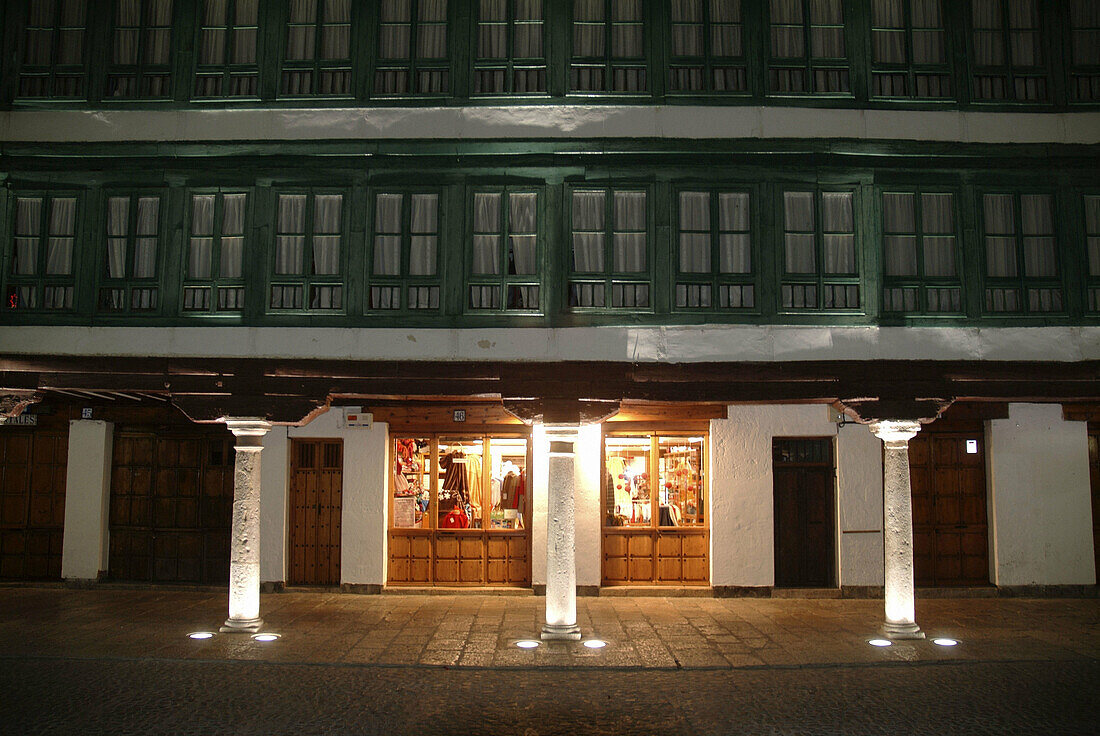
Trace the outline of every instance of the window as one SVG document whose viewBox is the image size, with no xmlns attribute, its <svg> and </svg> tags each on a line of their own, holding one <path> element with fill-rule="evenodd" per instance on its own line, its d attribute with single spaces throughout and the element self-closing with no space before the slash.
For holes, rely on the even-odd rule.
<svg viewBox="0 0 1100 736">
<path fill-rule="evenodd" d="M 607 436 L 604 441 L 606 471 L 604 477 L 605 526 L 620 527 L 698 527 L 706 525 L 704 437 L 677 437 L 653 435 L 636 436 Z"/>
<path fill-rule="evenodd" d="M 1059 312 L 1063 310 L 1062 288 L 1054 227 L 1053 196 L 1049 194 L 1026 194 L 988 193 L 983 195 L 983 223 L 986 269 L 985 310 L 991 313 L 1015 312 L 1020 313 Z"/>
<path fill-rule="evenodd" d="M 1100 196 L 1094 195 L 1084 196 L 1085 218 L 1085 227 L 1087 250 L 1087 269 L 1088 311 L 1095 313 L 1100 311 Z"/>
<path fill-rule="evenodd" d="M 673 0 L 671 7 L 671 54 L 668 89 L 670 93 L 705 92 L 747 92 L 746 64 L 743 47 L 743 26 L 741 0 Z"/>
<path fill-rule="evenodd" d="M 116 98 L 166 98 L 171 96 L 171 54 L 172 0 L 116 0 L 113 19 L 112 42 L 109 59 L 106 96 Z"/>
<path fill-rule="evenodd" d="M 280 89 L 280 97 L 306 96 L 349 96 L 351 92 L 351 0 L 290 0 L 286 33 L 286 42 Z"/>
<path fill-rule="evenodd" d="M 424 95 L 444 95 L 450 92 L 450 62 L 448 52 L 448 0 L 382 0 L 380 10 L 379 36 L 374 82 L 374 95 L 379 96 Z"/>
<path fill-rule="evenodd" d="M 769 0 L 770 28 L 770 56 L 768 68 L 768 89 L 772 94 L 850 94 L 850 86 L 842 0 Z"/>
<path fill-rule="evenodd" d="M 886 192 L 882 194 L 884 271 L 883 310 L 887 312 L 915 314 L 960 314 L 963 310 L 955 222 L 954 194 L 947 192 L 910 192 Z"/>
<path fill-rule="evenodd" d="M 599 92 L 642 93 L 647 89 L 644 43 L 644 26 L 641 0 L 574 0 L 574 10 L 570 88 L 571 92 Z"/>
<path fill-rule="evenodd" d="M 674 302 L 676 309 L 733 310 L 753 310 L 757 304 L 751 236 L 750 194 L 745 191 L 681 191 L 678 197 L 678 265 Z"/>
<path fill-rule="evenodd" d="M 269 304 L 271 310 L 339 311 L 343 309 L 342 259 L 342 232 L 344 225 L 343 194 L 317 191 L 306 193 L 283 193 L 278 195 L 274 259 Z"/>
<path fill-rule="evenodd" d="M 547 90 L 547 66 L 545 54 L 543 0 L 480 0 L 478 4 L 477 49 L 474 64 L 474 95 L 518 95 L 545 94 Z"/>
<path fill-rule="evenodd" d="M 440 306 L 439 243 L 440 235 L 440 196 L 439 192 L 388 191 L 375 193 L 372 266 L 369 288 L 369 310 L 438 310 Z"/>
<path fill-rule="evenodd" d="M 783 193 L 784 217 L 784 266 L 781 279 L 781 308 L 789 310 L 845 309 L 851 310 L 860 308 L 860 301 L 853 205 L 853 193 L 849 191 L 788 191 Z"/>
<path fill-rule="evenodd" d="M 195 97 L 254 97 L 258 95 L 258 64 L 257 47 L 259 31 L 258 20 L 259 0 L 203 0 L 200 9 L 200 22 L 197 57 Z"/>
<path fill-rule="evenodd" d="M 537 230 L 538 196 L 536 192 L 504 190 L 500 191 L 475 191 L 473 195 L 472 231 L 467 308 L 471 310 L 498 310 L 537 311 L 540 305 L 538 234 Z"/>
<path fill-rule="evenodd" d="M 99 290 L 99 308 L 109 312 L 152 312 L 158 308 L 158 253 L 161 234 L 161 213 L 162 197 L 154 194 L 129 194 L 107 196 L 105 272 Z"/>
<path fill-rule="evenodd" d="M 188 245 L 182 306 L 186 313 L 238 313 L 243 309 L 245 288 L 243 274 L 247 209 L 247 194 L 242 192 L 218 193 L 193 193 L 191 199 L 190 236 Z"/>
<path fill-rule="evenodd" d="M 77 199 L 74 195 L 15 196 L 15 212 L 11 258 L 8 267 L 7 291 L 5 305 L 8 310 L 69 310 L 73 308 L 74 284 L 73 258 L 76 239 Z"/>
<path fill-rule="evenodd" d="M 18 97 L 84 98 L 87 94 L 86 87 L 87 70 L 85 52 L 85 37 L 87 17 L 86 0 L 31 0 L 28 4 L 28 14 L 24 34 L 23 60 L 20 68 Z"/>
<path fill-rule="evenodd" d="M 876 97 L 917 98 L 949 98 L 952 94 L 950 70 L 948 65 L 946 33 L 940 0 L 872 0 L 872 95 Z"/>
<path fill-rule="evenodd" d="M 1069 99 L 1079 101 L 1093 101 L 1100 100 L 1100 4 L 1094 0 L 1070 0 L 1070 43 L 1068 64 L 1069 70 Z"/>
<path fill-rule="evenodd" d="M 973 30 L 972 67 L 972 94 L 975 101 L 1006 101 L 1039 102 L 1048 101 L 1048 85 L 1042 46 L 1037 0 L 972 0 L 971 14 Z"/>
<path fill-rule="evenodd" d="M 651 307 L 648 242 L 647 192 L 642 189 L 573 189 L 571 197 L 572 252 L 569 305 L 574 308 L 647 308 Z"/>
</svg>

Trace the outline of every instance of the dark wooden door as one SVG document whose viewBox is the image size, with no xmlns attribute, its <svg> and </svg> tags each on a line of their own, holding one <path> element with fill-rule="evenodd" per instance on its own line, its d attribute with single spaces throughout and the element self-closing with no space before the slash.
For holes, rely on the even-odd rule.
<svg viewBox="0 0 1100 736">
<path fill-rule="evenodd" d="M 773 444 L 773 468 L 775 543 L 775 587 L 831 587 L 835 585 L 835 553 L 833 467 L 830 440 L 824 439 L 776 440 Z"/>
<path fill-rule="evenodd" d="M 299 585 L 335 585 L 340 583 L 340 570 L 342 491 L 342 440 L 325 439 L 321 440 L 292 440 L 290 497 L 291 517 L 289 583 Z"/>
<path fill-rule="evenodd" d="M 67 457 L 67 432 L 1 427 L 0 432 L 0 578 L 32 580 L 41 579 L 60 579 L 63 536 Z"/>
<path fill-rule="evenodd" d="M 980 586 L 989 585 L 985 464 L 983 435 L 979 426 L 972 431 L 921 433 L 908 443 L 912 492 L 915 580 L 918 586 Z M 974 442 L 975 452 L 967 453 L 967 440 Z"/>
<path fill-rule="evenodd" d="M 1100 426 L 1090 425 L 1088 439 L 1091 486 L 1092 510 L 1095 566 L 1098 575 L 1100 575 Z"/>
<path fill-rule="evenodd" d="M 110 510 L 109 575 L 112 579 L 149 582 L 223 584 L 229 580 L 229 543 L 233 495 L 233 438 L 224 430 L 198 430 L 171 435 L 147 432 L 120 431 L 115 434 L 112 468 Z"/>
</svg>

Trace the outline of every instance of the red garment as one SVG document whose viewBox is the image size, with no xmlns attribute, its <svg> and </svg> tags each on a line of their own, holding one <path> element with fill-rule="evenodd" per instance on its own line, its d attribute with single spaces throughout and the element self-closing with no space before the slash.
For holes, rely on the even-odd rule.
<svg viewBox="0 0 1100 736">
<path fill-rule="evenodd" d="M 453 510 L 444 516 L 440 523 L 440 528 L 445 529 L 464 529 L 469 527 L 469 519 L 464 510 L 460 506 Z"/>
</svg>

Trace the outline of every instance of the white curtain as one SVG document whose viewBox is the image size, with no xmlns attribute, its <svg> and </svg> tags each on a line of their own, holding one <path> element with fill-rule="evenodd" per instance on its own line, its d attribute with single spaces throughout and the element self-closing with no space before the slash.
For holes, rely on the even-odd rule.
<svg viewBox="0 0 1100 736">
<path fill-rule="evenodd" d="M 51 202 L 49 229 L 49 236 L 45 272 L 49 275 L 68 275 L 72 273 L 72 260 L 75 230 L 76 198 L 55 198 Z"/>
<path fill-rule="evenodd" d="M 574 0 L 573 52 L 574 56 L 585 57 L 605 57 L 605 33 L 604 0 Z"/>
<path fill-rule="evenodd" d="M 543 54 L 543 23 L 542 0 L 515 0 L 515 7 L 514 20 L 527 22 L 516 22 L 513 27 L 513 57 L 518 58 L 541 58 Z"/>
<path fill-rule="evenodd" d="M 1002 13 L 1001 0 L 972 0 L 972 23 L 974 30 L 974 52 L 976 64 L 986 66 L 1004 64 L 1003 38 L 1001 33 L 1002 23 Z"/>
<path fill-rule="evenodd" d="M 204 0 L 202 15 L 202 29 L 200 38 L 199 63 L 207 65 L 223 63 L 225 58 L 226 28 L 229 22 L 227 16 L 228 0 Z"/>
<path fill-rule="evenodd" d="M 508 19 L 507 4 L 509 0 L 480 0 L 479 6 L 478 47 L 478 57 L 485 59 L 501 59 L 507 57 Z"/>
<path fill-rule="evenodd" d="M 380 59 L 406 59 L 410 57 L 411 21 L 411 0 L 383 0 L 381 11 L 381 24 L 378 54 Z"/>
<path fill-rule="evenodd" d="M 395 193 L 384 193 L 376 195 L 374 260 L 373 273 L 380 276 L 399 276 L 401 272 L 401 220 L 403 195 Z"/>
<path fill-rule="evenodd" d="M 719 270 L 723 273 L 752 273 L 751 257 L 750 220 L 750 199 L 748 193 L 739 192 L 725 193 L 718 194 L 719 210 Z"/>
<path fill-rule="evenodd" d="M 803 25 L 804 21 L 803 8 L 803 0 L 770 0 L 771 46 L 771 56 L 781 58 L 802 57 L 806 55 Z M 784 24 L 794 24 L 789 26 Z"/>
<path fill-rule="evenodd" d="M 341 229 L 342 195 L 316 195 L 314 202 L 314 214 L 312 243 L 313 263 L 313 273 L 320 275 L 339 275 Z"/>
<path fill-rule="evenodd" d="M 952 193 L 923 193 L 921 197 L 921 216 L 923 236 L 922 246 L 924 263 L 924 273 L 925 277 L 948 278 L 956 277 L 955 237 L 954 232 L 954 202 Z"/>
<path fill-rule="evenodd" d="M 509 225 L 510 233 L 509 240 L 511 251 L 511 273 L 519 275 L 533 275 L 537 270 L 537 193 L 514 193 L 509 195 Z"/>
<path fill-rule="evenodd" d="M 599 272 L 604 270 L 605 191 L 574 191 L 572 197 L 573 261 L 573 270 L 577 272 Z"/>
<path fill-rule="evenodd" d="M 109 278 L 125 278 L 126 246 L 126 240 L 129 224 L 129 211 L 130 199 L 126 197 L 111 197 L 108 201 L 108 220 L 107 224 L 108 236 L 107 269 Z"/>
<path fill-rule="evenodd" d="M 438 194 L 413 194 L 411 200 L 411 228 L 409 270 L 410 276 L 428 276 L 435 275 L 437 271 Z"/>
<path fill-rule="evenodd" d="M 172 16 L 172 0 L 147 0 L 146 13 L 144 50 L 144 63 L 154 65 L 168 65 L 170 58 L 170 51 Z"/>
<path fill-rule="evenodd" d="M 190 249 L 188 261 L 188 277 L 192 279 L 211 279 L 215 207 L 216 195 L 193 195 L 192 200 L 192 212 Z"/>
<path fill-rule="evenodd" d="M 617 272 L 642 272 L 646 270 L 646 192 L 623 192 L 615 191 L 614 195 L 613 270 Z"/>
<path fill-rule="evenodd" d="M 820 58 L 844 58 L 846 54 L 845 47 L 843 9 L 841 0 L 815 0 L 810 3 L 811 17 L 811 48 L 812 56 Z M 821 26 L 839 26 L 837 27 L 819 27 Z"/>
<path fill-rule="evenodd" d="M 123 65 L 132 65 L 138 63 L 138 42 L 140 34 L 141 0 L 118 0 L 115 18 L 115 27 L 113 43 L 113 63 Z"/>
<path fill-rule="evenodd" d="M 873 44 L 873 58 L 875 62 L 892 63 L 906 63 L 904 0 L 873 0 L 873 17 L 872 22 L 875 27 L 872 38 Z"/>
<path fill-rule="evenodd" d="M 611 54 L 613 58 L 637 58 L 643 56 L 643 30 L 641 10 L 641 0 L 614 0 L 612 4 L 612 20 L 617 22 L 612 24 Z"/>
<path fill-rule="evenodd" d="M 1012 277 L 1017 275 L 1014 196 L 1009 194 L 986 194 L 983 198 L 987 277 Z"/>
<path fill-rule="evenodd" d="M 912 24 L 913 28 L 912 43 L 913 62 L 919 64 L 945 64 L 946 60 L 944 24 L 941 13 L 940 0 L 911 0 Z"/>
<path fill-rule="evenodd" d="M 1054 278 L 1058 276 L 1056 245 L 1054 234 L 1052 199 L 1050 195 L 1020 195 L 1021 222 L 1024 251 L 1024 275 L 1028 277 Z"/>
<path fill-rule="evenodd" d="M 41 229 L 42 206 L 43 202 L 41 198 L 18 198 L 17 203 L 13 273 L 17 275 L 34 275 L 37 269 L 38 251 Z"/>
<path fill-rule="evenodd" d="M 711 269 L 710 257 L 711 249 L 710 192 L 681 192 L 679 201 L 680 237 L 679 271 L 683 273 L 709 273 Z"/>
<path fill-rule="evenodd" d="M 243 260 L 246 206 L 247 194 L 230 194 L 223 197 L 223 217 L 219 277 L 224 278 L 240 278 L 243 273 Z"/>
<path fill-rule="evenodd" d="M 1073 43 L 1073 63 L 1081 65 L 1100 65 L 1100 29 L 1100 11 L 1100 4 L 1093 0 L 1071 0 L 1070 9 Z"/>
<path fill-rule="evenodd" d="M 856 272 L 855 253 L 854 220 L 852 206 L 852 194 L 848 192 L 826 192 L 821 195 L 822 228 L 824 232 L 824 272 L 832 274 L 851 274 Z"/>
<path fill-rule="evenodd" d="M 321 58 L 329 60 L 350 58 L 350 0 L 325 0 L 324 9 L 324 24 L 322 28 L 321 47 Z"/>
<path fill-rule="evenodd" d="M 1089 276 L 1100 276 L 1100 196 L 1090 196 L 1085 198 L 1086 227 L 1089 270 Z"/>
<path fill-rule="evenodd" d="M 136 278 L 151 278 L 155 276 L 157 237 L 159 226 L 159 207 L 160 201 L 158 197 L 139 197 L 138 202 L 135 245 L 132 276 Z"/>
<path fill-rule="evenodd" d="M 884 274 L 891 276 L 916 276 L 918 272 L 918 259 L 916 237 L 915 195 L 908 193 L 884 193 L 883 198 L 883 220 L 885 255 Z"/>
<path fill-rule="evenodd" d="M 814 242 L 814 194 L 810 192 L 784 192 L 785 250 L 785 272 L 790 273 L 815 273 L 817 269 Z"/>
<path fill-rule="evenodd" d="M 311 60 L 315 58 L 315 43 L 316 39 L 315 26 L 317 19 L 317 0 L 290 0 L 289 15 L 289 21 L 292 25 L 288 29 L 286 56 L 287 60 Z"/>
<path fill-rule="evenodd" d="M 447 43 L 447 0 L 418 0 L 418 9 L 417 56 L 426 59 L 445 58 Z"/>
<path fill-rule="evenodd" d="M 275 273 L 281 275 L 297 275 L 302 273 L 307 211 L 307 195 L 279 195 L 278 202 Z"/>
<path fill-rule="evenodd" d="M 499 258 L 501 238 L 501 194 L 480 192 L 474 194 L 474 228 L 472 273 L 477 275 L 500 274 Z"/>
</svg>

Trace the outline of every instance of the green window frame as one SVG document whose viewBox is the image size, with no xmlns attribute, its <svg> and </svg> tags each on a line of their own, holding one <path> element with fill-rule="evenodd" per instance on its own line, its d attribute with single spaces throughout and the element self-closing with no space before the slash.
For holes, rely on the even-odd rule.
<svg viewBox="0 0 1100 736">
<path fill-rule="evenodd" d="M 440 311 L 443 299 L 442 256 L 445 250 L 443 240 L 444 192 L 438 189 L 391 187 L 371 191 L 372 232 L 367 301 L 367 311 L 390 313 L 396 312 L 419 313 Z"/>
<path fill-rule="evenodd" d="M 198 23 L 195 47 L 194 98 L 257 98 L 259 93 L 260 0 L 200 0 L 196 13 Z"/>
<path fill-rule="evenodd" d="M 480 0 L 477 4 L 477 35 L 474 43 L 473 86 L 472 95 L 477 96 L 545 96 L 548 91 L 547 47 L 545 13 L 543 0 Z"/>
<path fill-rule="evenodd" d="M 607 187 L 576 185 L 568 189 L 570 197 L 568 212 L 571 234 L 571 247 L 568 290 L 566 303 L 568 311 L 652 311 L 654 307 L 652 218 L 649 187 L 622 185 Z"/>
<path fill-rule="evenodd" d="M 936 187 L 916 188 L 891 188 L 881 191 L 883 284 L 882 311 L 888 314 L 961 316 L 965 311 L 961 276 L 962 268 L 958 222 L 957 198 L 954 191 Z"/>
<path fill-rule="evenodd" d="M 1053 192 L 987 190 L 980 192 L 979 203 L 981 214 L 984 267 L 984 312 L 991 314 L 1005 313 L 1026 314 L 1061 313 L 1065 311 L 1064 288 L 1062 281 L 1062 262 L 1056 225 L 1056 199 Z"/>
<path fill-rule="evenodd" d="M 570 94 L 601 94 L 646 95 L 648 89 L 646 48 L 645 17 L 642 0 L 573 0 L 572 33 L 569 87 Z"/>
<path fill-rule="evenodd" d="M 472 313 L 501 312 L 538 313 L 541 305 L 540 248 L 539 244 L 540 196 L 539 191 L 529 188 L 498 187 L 494 188 L 477 187 L 470 191 L 470 228 L 467 267 L 466 309 Z"/>
<path fill-rule="evenodd" d="M 668 95 L 727 94 L 747 95 L 749 91 L 746 59 L 744 51 L 742 0 L 680 0 L 672 3 L 670 10 L 671 29 L 669 51 Z"/>
<path fill-rule="evenodd" d="M 1045 65 L 1046 61 L 1042 16 L 1039 0 L 971 0 L 971 28 L 969 57 L 971 64 L 971 99 L 975 102 L 1010 102 L 1043 103 L 1050 101 L 1049 71 Z"/>
<path fill-rule="evenodd" d="M 348 222 L 347 192 L 339 189 L 305 188 L 279 190 L 275 192 L 274 240 L 270 260 L 267 308 L 270 313 L 303 312 L 329 314 L 343 313 L 345 309 L 345 279 L 347 256 L 346 237 Z"/>
<path fill-rule="evenodd" d="M 97 304 L 101 312 L 124 314 L 156 313 L 160 307 L 160 285 L 159 278 L 165 229 L 167 195 L 164 191 L 109 191 L 105 193 L 102 231 L 104 240 L 103 257 Z"/>
<path fill-rule="evenodd" d="M 769 48 L 767 68 L 767 87 L 769 95 L 813 95 L 852 96 L 843 1 L 839 0 L 768 0 Z"/>
<path fill-rule="evenodd" d="M 13 193 L 9 257 L 5 266 L 6 278 L 4 309 L 11 311 L 72 311 L 74 304 L 76 260 L 80 243 L 79 222 L 83 202 L 79 192 L 31 192 Z"/>
<path fill-rule="evenodd" d="M 1086 254 L 1086 270 L 1087 310 L 1091 313 L 1100 313 L 1100 194 L 1087 194 L 1083 196 L 1084 216 L 1084 227 Z"/>
<path fill-rule="evenodd" d="M 188 221 L 188 239 L 181 271 L 183 275 L 181 311 L 189 315 L 229 314 L 238 315 L 244 310 L 246 285 L 245 275 L 250 227 L 249 195 L 246 190 L 191 190 L 190 195 Z"/>
<path fill-rule="evenodd" d="M 173 0 L 115 0 L 111 21 L 111 45 L 108 51 L 109 63 L 107 68 L 105 97 L 113 99 L 163 99 L 172 97 L 172 60 Z"/>
<path fill-rule="evenodd" d="M 754 248 L 753 227 L 754 194 L 751 189 L 732 187 L 709 188 L 703 187 L 686 187 L 677 191 L 674 207 L 678 236 L 674 251 L 675 281 L 672 304 L 674 311 L 738 312 L 755 313 L 757 309 L 758 284 L 757 255 Z"/>
<path fill-rule="evenodd" d="M 779 250 L 784 262 L 780 269 L 779 312 L 793 313 L 813 311 L 857 311 L 861 308 L 860 253 L 857 220 L 857 189 L 851 188 L 790 187 L 782 191 L 779 219 L 783 224 L 783 241 Z"/>
<path fill-rule="evenodd" d="M 1068 95 L 1071 102 L 1094 102 L 1100 100 L 1100 4 L 1093 0 L 1069 0 L 1069 21 L 1067 53 Z"/>
<path fill-rule="evenodd" d="M 872 98 L 950 99 L 953 95 L 952 79 L 948 56 L 949 46 L 943 11 L 943 0 L 871 0 L 871 64 Z"/>
<path fill-rule="evenodd" d="M 448 22 L 451 3 L 446 0 L 382 0 L 379 6 L 378 38 L 375 47 L 375 66 L 373 78 L 373 97 L 395 97 L 418 96 L 438 97 L 450 95 L 452 82 L 451 67 L 452 39 Z"/>
<path fill-rule="evenodd" d="M 27 0 L 21 60 L 17 98 L 86 99 L 88 68 L 86 39 L 87 35 L 87 0 Z"/>
<path fill-rule="evenodd" d="M 325 97 L 344 98 L 353 96 L 353 68 L 352 63 L 353 15 L 352 0 L 297 0 L 288 3 L 279 88 L 279 98 Z"/>
</svg>

